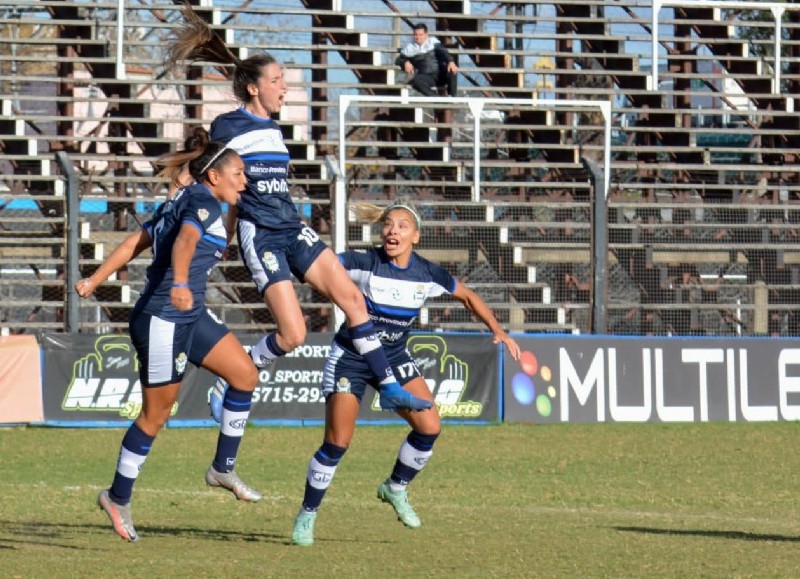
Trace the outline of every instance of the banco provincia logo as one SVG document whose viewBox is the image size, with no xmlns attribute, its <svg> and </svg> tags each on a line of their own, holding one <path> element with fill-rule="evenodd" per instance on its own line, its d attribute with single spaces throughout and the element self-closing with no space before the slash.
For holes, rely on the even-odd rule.
<svg viewBox="0 0 800 579">
<path fill-rule="evenodd" d="M 111 335 L 99 337 L 95 340 L 90 353 L 74 362 L 72 375 L 60 408 L 65 411 L 94 412 L 114 412 L 125 418 L 134 419 L 139 415 L 142 405 L 141 385 L 138 378 L 139 366 L 138 358 L 128 335 Z M 177 411 L 177 402 L 172 409 L 171 416 Z"/>
<path fill-rule="evenodd" d="M 456 356 L 448 352 L 447 343 L 443 336 L 415 335 L 408 338 L 407 349 L 414 361 L 416 367 L 427 383 L 442 418 L 477 418 L 483 413 L 483 403 L 464 398 L 469 385 L 469 364 Z M 412 375 L 401 365 L 397 370 L 407 378 Z M 371 407 L 375 410 L 380 410 L 377 394 Z"/>
</svg>

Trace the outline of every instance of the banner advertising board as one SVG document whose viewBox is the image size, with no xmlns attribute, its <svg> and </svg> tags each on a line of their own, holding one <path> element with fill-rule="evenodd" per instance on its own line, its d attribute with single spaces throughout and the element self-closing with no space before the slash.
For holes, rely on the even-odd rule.
<svg viewBox="0 0 800 579">
<path fill-rule="evenodd" d="M 0 424 L 16 424 L 41 421 L 43 417 L 42 399 L 41 360 L 40 350 L 35 335 L 15 335 L 13 336 L 0 336 Z"/>
<path fill-rule="evenodd" d="M 92 335 L 47 334 L 41 337 L 44 356 L 44 415 L 46 423 L 109 426 L 127 424 L 138 415 L 141 407 L 141 388 L 138 378 L 138 360 L 129 337 L 122 334 Z M 499 385 L 501 381 L 500 351 L 488 334 L 436 334 L 414 334 L 407 345 L 433 393 L 443 419 L 452 422 L 494 422 L 500 419 Z M 309 334 L 305 344 L 259 373 L 259 382 L 254 393 L 250 421 L 255 424 L 296 424 L 324 421 L 324 399 L 322 395 L 322 374 L 325 360 L 330 348 L 332 334 Z M 189 366 L 170 420 L 170 426 L 210 425 L 208 394 L 216 378 L 209 372 Z M 360 408 L 359 420 L 385 422 L 400 420 L 393 412 L 380 412 L 374 391 L 369 390 Z M 240 336 L 244 344 L 254 343 L 258 336 Z"/>
<path fill-rule="evenodd" d="M 510 422 L 556 423 L 565 422 L 694 422 L 717 421 L 738 422 L 800 420 L 800 341 L 788 339 L 758 338 L 747 339 L 626 337 L 559 336 L 515 337 L 524 353 L 518 363 L 506 355 L 504 362 L 504 420 Z"/>
</svg>

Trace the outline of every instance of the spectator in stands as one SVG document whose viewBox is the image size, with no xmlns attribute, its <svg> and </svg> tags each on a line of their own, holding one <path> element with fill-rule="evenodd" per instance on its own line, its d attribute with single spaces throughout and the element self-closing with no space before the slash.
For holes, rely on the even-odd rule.
<svg viewBox="0 0 800 579">
<path fill-rule="evenodd" d="M 410 78 L 409 85 L 425 96 L 435 96 L 438 87 L 446 87 L 448 96 L 457 96 L 457 76 L 458 68 L 455 59 L 438 39 L 429 35 L 427 26 L 423 22 L 413 25 L 413 40 L 400 50 L 396 63 Z"/>
<path fill-rule="evenodd" d="M 108 516 L 116 533 L 129 542 L 139 539 L 131 515 L 130 502 L 135 482 L 157 435 L 166 422 L 177 399 L 188 361 L 221 376 L 231 384 L 225 396 L 215 458 L 204 477 L 208 485 L 229 490 L 240 500 L 259 501 L 262 495 L 244 483 L 233 468 L 249 414 L 253 390 L 257 382 L 257 371 L 238 339 L 204 307 L 204 300 L 209 271 L 219 259 L 227 243 L 227 237 L 221 203 L 235 204 L 245 186 L 244 163 L 237 153 L 220 142 L 210 142 L 207 136 L 195 149 L 171 154 L 164 159 L 166 173 L 173 177 L 187 166 L 195 183 L 180 190 L 173 199 L 159 206 L 151 219 L 122 242 L 92 275 L 77 282 L 75 288 L 81 297 L 87 297 L 112 274 L 147 248 L 152 247 L 153 260 L 147 271 L 146 285 L 130 315 L 130 336 L 138 356 L 142 398 L 142 412 L 124 434 L 112 486 L 100 492 L 97 502 Z"/>
<path fill-rule="evenodd" d="M 432 393 L 406 347 L 410 328 L 427 298 L 449 293 L 482 321 L 492 331 L 494 343 L 504 343 L 513 359 L 519 359 L 520 347 L 501 327 L 491 310 L 478 295 L 459 282 L 440 266 L 430 262 L 412 250 L 419 241 L 421 221 L 418 212 L 409 204 L 395 203 L 385 208 L 364 204 L 356 206 L 359 216 L 369 221 L 382 223 L 382 246 L 363 252 L 349 251 L 338 256 L 364 294 L 371 296 L 370 312 L 381 328 L 379 335 L 386 348 L 392 365 L 407 388 L 417 396 L 433 402 Z M 368 386 L 378 387 L 378 381 L 371 376 L 367 362 L 354 346 L 346 327 L 342 326 L 336 335 L 324 369 L 323 388 L 326 399 L 326 420 L 323 443 L 310 459 L 303 502 L 294 524 L 292 539 L 294 544 L 308 546 L 314 543 L 314 527 L 317 511 L 353 436 L 360 403 Z M 422 412 L 397 411 L 412 429 L 400 447 L 391 475 L 377 488 L 377 497 L 392 506 L 401 522 L 411 528 L 420 527 L 420 519 L 408 501 L 407 486 L 424 467 L 432 454 L 432 448 L 441 428 L 438 410 L 434 407 Z"/>
<path fill-rule="evenodd" d="M 401 388 L 388 362 L 367 311 L 364 298 L 336 257 L 315 231 L 304 223 L 295 206 L 288 183 L 289 157 L 280 128 L 274 119 L 283 105 L 287 90 L 281 65 L 270 55 L 263 53 L 240 60 L 187 4 L 184 8 L 185 23 L 168 49 L 167 62 L 173 64 L 182 61 L 202 61 L 234 66 L 232 92 L 242 105 L 238 109 L 218 116 L 211 125 L 211 137 L 240 153 L 244 161 L 247 184 L 239 202 L 228 214 L 228 235 L 230 239 L 238 215 L 238 235 L 240 254 L 266 304 L 276 321 L 277 329 L 262 338 L 249 351 L 257 367 L 263 368 L 305 342 L 306 324 L 292 281 L 292 275 L 301 281 L 306 281 L 343 310 L 353 342 L 381 382 L 381 405 L 387 410 L 399 407 L 419 409 L 429 407 L 430 403 L 412 396 Z M 211 397 L 212 413 L 217 412 L 227 384 L 219 380 Z"/>
</svg>

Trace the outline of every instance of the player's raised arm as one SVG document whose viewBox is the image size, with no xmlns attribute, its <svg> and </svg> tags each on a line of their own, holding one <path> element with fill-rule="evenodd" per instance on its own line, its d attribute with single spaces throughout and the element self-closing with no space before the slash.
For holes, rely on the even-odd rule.
<svg viewBox="0 0 800 579">
<path fill-rule="evenodd" d="M 124 239 L 90 277 L 79 280 L 75 285 L 76 292 L 83 298 L 90 296 L 100 284 L 107 280 L 109 276 L 131 261 L 143 251 L 152 245 L 152 238 L 143 228 Z"/>
</svg>

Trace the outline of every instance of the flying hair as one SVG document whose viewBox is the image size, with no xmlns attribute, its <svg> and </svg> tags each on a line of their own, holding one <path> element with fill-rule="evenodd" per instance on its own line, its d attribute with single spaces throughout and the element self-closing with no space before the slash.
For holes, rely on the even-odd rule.
<svg viewBox="0 0 800 579">
<path fill-rule="evenodd" d="M 191 161 L 193 161 L 202 155 L 210 141 L 209 135 L 205 128 L 201 126 L 196 126 L 193 130 L 189 137 L 185 138 L 183 150 L 165 154 L 155 161 L 155 165 L 160 168 L 158 176 L 170 182 L 174 188 L 179 188 L 182 186 L 181 179 L 182 173 Z"/>
<path fill-rule="evenodd" d="M 169 180 L 174 187 L 178 188 L 182 187 L 181 178 L 183 173 L 187 170 L 195 181 L 201 182 L 211 168 L 217 167 L 225 162 L 229 155 L 236 155 L 235 151 L 226 147 L 224 143 L 216 141 L 211 141 L 208 132 L 201 126 L 197 126 L 184 143 L 184 149 L 161 156 L 155 163 L 160 168 L 159 176 Z"/>
<path fill-rule="evenodd" d="M 184 4 L 182 11 L 184 23 L 176 32 L 165 53 L 164 66 L 169 69 L 183 62 L 191 63 L 201 61 L 213 63 L 220 66 L 219 70 L 232 80 L 232 92 L 239 102 L 246 104 L 254 98 L 249 91 L 249 86 L 258 83 L 264 67 L 278 62 L 274 57 L 265 52 L 252 55 L 241 61 L 229 48 L 221 37 L 213 31 L 205 21 L 189 5 Z M 233 71 L 223 67 L 234 65 Z"/>
<path fill-rule="evenodd" d="M 224 42 L 194 10 L 191 6 L 185 3 L 182 9 L 184 24 L 175 32 L 175 36 L 166 51 L 165 60 L 166 67 L 171 68 L 181 62 L 190 62 L 203 61 L 212 62 L 217 64 L 241 66 L 242 62 L 227 46 Z"/>
</svg>

